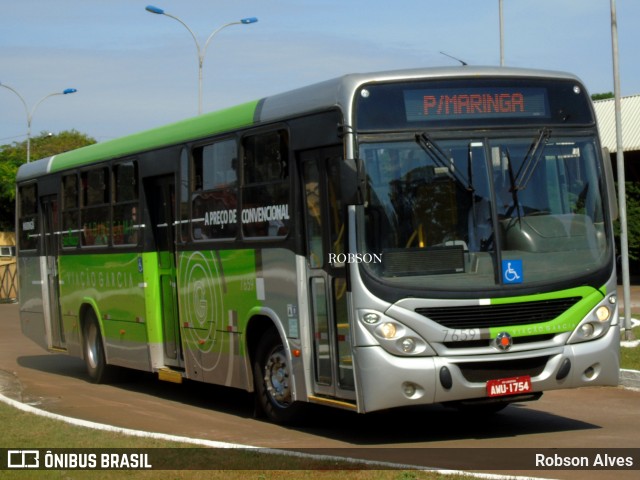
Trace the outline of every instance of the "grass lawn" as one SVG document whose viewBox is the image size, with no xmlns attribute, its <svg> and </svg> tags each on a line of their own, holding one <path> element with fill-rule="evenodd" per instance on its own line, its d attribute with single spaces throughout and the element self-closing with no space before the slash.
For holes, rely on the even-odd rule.
<svg viewBox="0 0 640 480">
<path fill-rule="evenodd" d="M 639 370 L 640 372 L 640 342 L 636 341 L 627 342 L 623 341 L 622 343 L 621 350 L 620 367 L 624 369 Z M 636 340 L 640 340 L 640 326 L 636 326 L 635 328 L 632 328 L 632 338 Z M 640 318 L 640 314 L 634 311 L 634 316 L 631 318 Z M 624 332 L 621 337 L 624 341 Z"/>
</svg>

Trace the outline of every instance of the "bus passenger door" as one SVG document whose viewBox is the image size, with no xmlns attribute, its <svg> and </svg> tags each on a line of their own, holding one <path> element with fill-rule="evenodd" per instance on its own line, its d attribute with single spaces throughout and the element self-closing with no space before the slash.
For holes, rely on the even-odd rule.
<svg viewBox="0 0 640 480">
<path fill-rule="evenodd" d="M 350 326 L 348 316 L 345 267 L 329 263 L 329 254 L 342 253 L 345 240 L 344 210 L 340 198 L 338 168 L 342 158 L 342 146 L 327 148 L 304 152 L 300 155 L 305 218 L 306 263 L 308 299 L 312 328 L 314 388 L 316 394 L 355 401 L 354 380 L 350 342 Z"/>
<path fill-rule="evenodd" d="M 45 329 L 48 339 L 48 347 L 52 349 L 66 349 L 66 345 L 60 310 L 59 293 L 58 250 L 56 232 L 59 232 L 58 217 L 58 202 L 55 195 L 41 196 L 41 204 L 43 232 L 43 251 L 45 259 L 46 277 L 43 294 L 44 294 L 43 302 L 45 323 Z"/>
<path fill-rule="evenodd" d="M 177 298 L 176 259 L 174 231 L 175 221 L 175 178 L 173 174 L 145 178 L 144 183 L 146 197 L 155 245 L 158 257 L 158 282 L 160 290 L 162 321 L 162 332 L 164 356 L 164 365 L 170 367 L 176 367 L 180 368 L 184 366 L 181 343 Z"/>
</svg>

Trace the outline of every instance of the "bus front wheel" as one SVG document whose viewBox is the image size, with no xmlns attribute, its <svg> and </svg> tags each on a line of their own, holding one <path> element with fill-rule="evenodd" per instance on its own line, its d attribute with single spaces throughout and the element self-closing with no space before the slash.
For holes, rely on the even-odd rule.
<svg viewBox="0 0 640 480">
<path fill-rule="evenodd" d="M 272 329 L 266 332 L 262 338 L 256 352 L 253 371 L 255 388 L 259 407 L 270 420 L 279 423 L 291 423 L 297 420 L 301 414 L 302 405 L 293 401 L 292 388 L 291 367 L 282 341 L 277 331 Z"/>
<path fill-rule="evenodd" d="M 106 362 L 106 358 L 102 338 L 98 321 L 93 311 L 89 311 L 86 316 L 83 328 L 83 351 L 85 363 L 88 375 L 93 383 L 106 383 L 111 376 L 113 367 L 109 366 Z"/>
</svg>

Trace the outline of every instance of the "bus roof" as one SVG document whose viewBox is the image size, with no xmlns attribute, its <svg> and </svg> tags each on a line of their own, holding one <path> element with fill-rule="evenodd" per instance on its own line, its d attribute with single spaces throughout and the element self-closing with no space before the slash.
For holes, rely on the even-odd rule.
<svg viewBox="0 0 640 480">
<path fill-rule="evenodd" d="M 346 120 L 351 121 L 352 99 L 355 91 L 364 83 L 370 83 L 396 81 L 408 81 L 422 79 L 431 79 L 493 77 L 521 77 L 566 79 L 582 83 L 575 75 L 564 72 L 516 68 L 463 66 L 454 67 L 437 67 L 400 70 L 371 73 L 356 73 L 347 75 L 268 97 L 262 100 L 258 121 L 267 122 L 324 109 L 334 106 L 340 107 L 345 114 Z"/>
<path fill-rule="evenodd" d="M 579 78 L 567 73 L 542 70 L 496 67 L 457 66 L 453 67 L 438 67 L 359 74 L 350 74 L 236 106 L 116 139 L 92 145 L 22 165 L 18 171 L 17 180 L 24 181 L 45 174 L 130 155 L 186 142 L 259 123 L 270 122 L 336 107 L 341 109 L 348 120 L 352 118 L 351 114 L 353 93 L 364 83 L 425 78 L 441 79 L 449 77 L 457 78 L 487 76 L 496 77 L 528 77 L 572 79 L 579 82 Z"/>
</svg>

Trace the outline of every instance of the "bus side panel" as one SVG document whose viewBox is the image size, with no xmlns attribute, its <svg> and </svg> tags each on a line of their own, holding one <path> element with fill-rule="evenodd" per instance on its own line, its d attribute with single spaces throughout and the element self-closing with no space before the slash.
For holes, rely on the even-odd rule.
<svg viewBox="0 0 640 480">
<path fill-rule="evenodd" d="M 297 310 L 294 253 L 281 249 L 267 249 L 257 250 L 246 249 L 240 250 L 198 251 L 181 253 L 179 264 L 180 313 L 183 342 L 185 349 L 185 366 L 188 377 L 211 383 L 252 390 L 252 379 L 249 358 L 243 338 L 249 321 L 254 314 L 267 315 L 283 331 L 297 335 L 297 319 L 294 314 Z"/>
<path fill-rule="evenodd" d="M 298 288 L 298 282 L 296 266 L 296 258 L 294 253 L 285 249 L 262 249 L 262 255 L 261 272 L 264 279 L 264 299 L 269 308 L 275 312 L 282 325 L 282 330 L 288 339 L 299 339 L 301 335 L 298 315 L 299 309 L 297 296 Z"/>
<path fill-rule="evenodd" d="M 292 394 L 295 400 L 306 401 L 312 387 L 308 384 L 310 364 L 305 369 L 304 362 L 311 357 L 312 347 L 308 342 L 310 338 L 310 327 L 301 322 L 300 316 L 305 309 L 301 308 L 298 294 L 301 290 L 300 284 L 304 285 L 302 291 L 307 292 L 306 277 L 299 278 L 295 253 L 290 250 L 281 248 L 261 249 L 261 257 L 260 268 L 257 273 L 257 278 L 263 278 L 264 304 L 277 320 L 279 332 L 289 355 Z M 292 355 L 294 350 L 302 351 L 302 355 L 298 356 Z"/>
<path fill-rule="evenodd" d="M 143 300 L 144 304 L 141 308 L 140 321 L 144 322 L 146 330 L 146 337 L 148 344 L 149 366 L 144 368 L 145 370 L 156 371 L 164 366 L 163 326 L 162 328 L 163 317 L 158 264 L 158 252 L 145 252 L 139 258 L 141 263 L 138 268 L 142 273 L 143 277 L 142 281 L 139 285 L 140 291 L 143 295 Z"/>
<path fill-rule="evenodd" d="M 49 345 L 48 337 L 45 325 L 45 317 L 43 297 L 43 283 L 41 275 L 41 257 L 35 256 L 18 256 L 20 312 L 20 320 L 22 333 L 44 349 L 48 349 Z"/>
<path fill-rule="evenodd" d="M 108 363 L 125 367 L 146 371 L 150 371 L 149 348 L 147 344 L 147 333 L 145 324 L 108 318 L 103 321 L 105 347 Z"/>
<path fill-rule="evenodd" d="M 205 251 L 182 252 L 179 259 L 178 274 L 179 303 L 182 335 L 185 352 L 185 367 L 187 377 L 211 383 L 226 385 L 246 389 L 249 383 L 245 353 L 239 342 L 241 309 L 246 311 L 257 305 L 255 293 L 255 256 L 253 250 L 227 250 L 219 251 L 203 250 Z"/>
<path fill-rule="evenodd" d="M 60 303 L 69 350 L 81 351 L 81 312 L 84 305 L 91 305 L 101 325 L 107 360 L 109 364 L 150 371 L 149 349 L 147 341 L 144 288 L 141 259 L 137 253 L 97 254 L 65 255 L 59 257 L 60 269 Z"/>
</svg>

